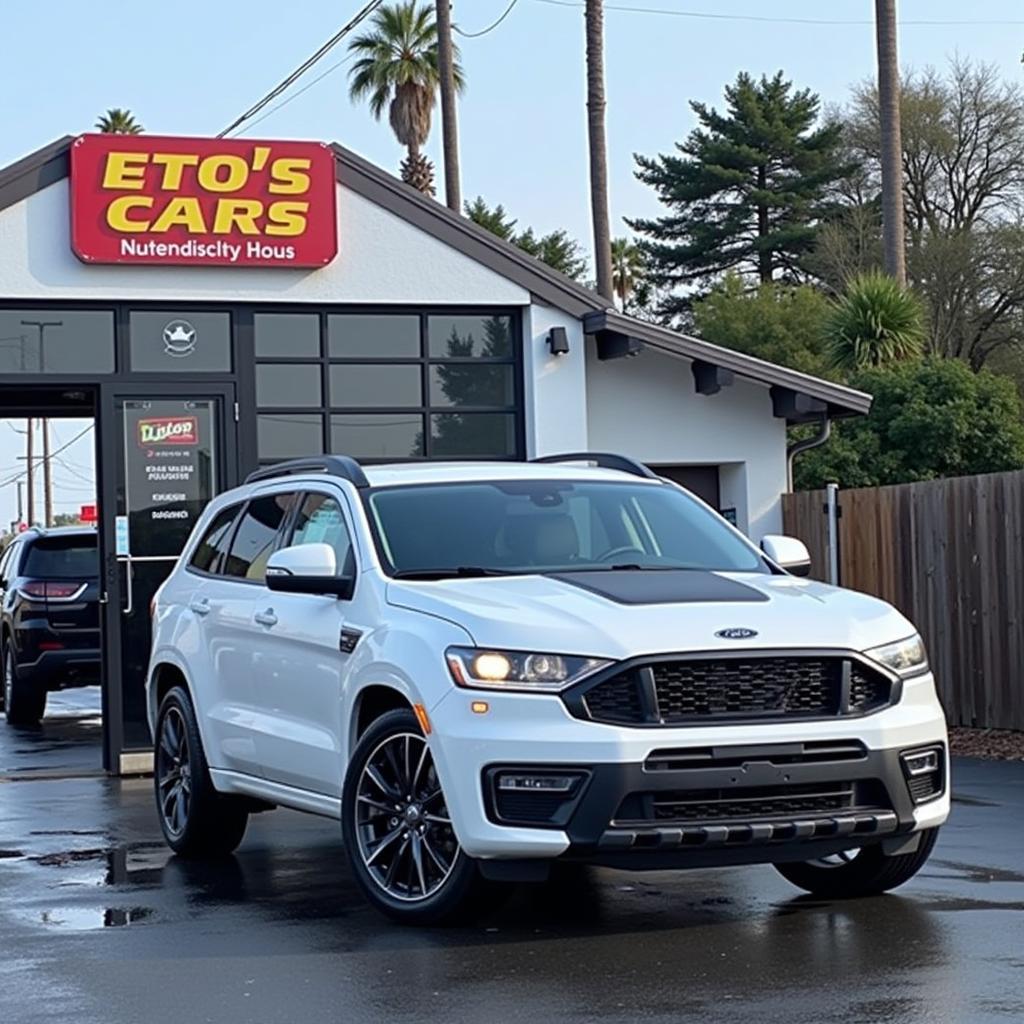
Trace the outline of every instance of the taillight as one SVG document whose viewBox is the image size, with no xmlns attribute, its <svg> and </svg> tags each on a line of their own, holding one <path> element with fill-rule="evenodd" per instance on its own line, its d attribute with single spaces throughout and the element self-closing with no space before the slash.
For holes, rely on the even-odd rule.
<svg viewBox="0 0 1024 1024">
<path fill-rule="evenodd" d="M 63 581 L 29 581 L 21 584 L 20 589 L 25 596 L 32 600 L 43 600 L 68 602 L 76 599 L 85 591 L 87 584 L 83 582 Z"/>
</svg>

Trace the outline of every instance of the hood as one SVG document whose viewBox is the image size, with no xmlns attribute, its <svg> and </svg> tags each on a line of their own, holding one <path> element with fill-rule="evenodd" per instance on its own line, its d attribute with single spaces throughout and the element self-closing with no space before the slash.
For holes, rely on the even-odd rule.
<svg viewBox="0 0 1024 1024">
<path fill-rule="evenodd" d="M 425 581 L 390 581 L 386 599 L 393 605 L 449 620 L 468 630 L 477 646 L 583 655 L 618 660 L 639 655 L 688 651 L 781 648 L 838 648 L 860 650 L 905 638 L 915 629 L 898 611 L 877 598 L 812 581 L 784 575 L 690 572 L 633 572 L 626 570 Z M 735 640 L 715 636 L 722 630 L 752 631 L 752 635 Z"/>
</svg>

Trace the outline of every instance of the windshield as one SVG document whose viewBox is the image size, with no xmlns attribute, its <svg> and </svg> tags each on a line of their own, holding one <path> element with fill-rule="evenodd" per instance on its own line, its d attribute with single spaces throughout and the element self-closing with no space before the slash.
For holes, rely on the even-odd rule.
<svg viewBox="0 0 1024 1024">
<path fill-rule="evenodd" d="M 368 504 L 384 566 L 398 575 L 528 573 L 629 568 L 768 572 L 765 561 L 702 503 L 672 485 L 587 481 L 522 480 L 383 488 L 369 492 Z"/>
</svg>

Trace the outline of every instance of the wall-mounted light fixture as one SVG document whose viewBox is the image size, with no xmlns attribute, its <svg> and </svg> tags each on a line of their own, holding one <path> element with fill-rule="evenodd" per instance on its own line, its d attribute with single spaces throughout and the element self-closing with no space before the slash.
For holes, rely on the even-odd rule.
<svg viewBox="0 0 1024 1024">
<path fill-rule="evenodd" d="M 557 326 L 551 328 L 548 333 L 547 340 L 552 355 L 565 355 L 569 353 L 570 349 L 566 328 Z"/>
</svg>

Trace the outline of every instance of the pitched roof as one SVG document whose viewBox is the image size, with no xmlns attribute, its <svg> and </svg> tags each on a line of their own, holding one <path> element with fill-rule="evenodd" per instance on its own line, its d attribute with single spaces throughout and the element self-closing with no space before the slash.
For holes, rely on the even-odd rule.
<svg viewBox="0 0 1024 1024">
<path fill-rule="evenodd" d="M 426 196 L 347 148 L 333 143 L 338 182 L 529 291 L 540 302 L 562 310 L 581 319 L 588 334 L 610 332 L 636 339 L 658 351 L 723 368 L 750 380 L 812 399 L 814 411 L 820 409 L 834 416 L 864 414 L 870 409 L 871 395 L 808 375 L 656 325 L 637 320 L 609 307 L 605 299 L 433 199 Z M 69 173 L 69 151 L 75 137 L 67 135 L 0 170 L 0 211 L 65 178 Z M 788 415 L 791 420 L 801 419 L 801 415 Z"/>
</svg>

